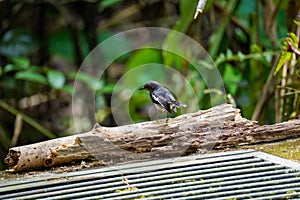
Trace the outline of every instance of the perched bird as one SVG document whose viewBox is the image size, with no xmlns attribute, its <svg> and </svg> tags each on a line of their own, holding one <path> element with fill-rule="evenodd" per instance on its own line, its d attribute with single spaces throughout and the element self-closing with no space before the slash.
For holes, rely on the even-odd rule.
<svg viewBox="0 0 300 200">
<path fill-rule="evenodd" d="M 145 89 L 149 91 L 152 102 L 158 105 L 166 110 L 170 113 L 175 112 L 176 114 L 178 106 L 179 107 L 186 107 L 186 105 L 177 101 L 176 100 L 170 91 L 165 88 L 158 83 L 159 82 L 154 81 L 150 80 L 152 81 L 147 82 L 144 86 L 140 88 L 140 90 L 144 90 Z"/>
</svg>

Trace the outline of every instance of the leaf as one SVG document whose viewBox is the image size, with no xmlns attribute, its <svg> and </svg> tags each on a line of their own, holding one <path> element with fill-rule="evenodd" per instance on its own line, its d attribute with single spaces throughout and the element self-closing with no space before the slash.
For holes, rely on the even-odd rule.
<svg viewBox="0 0 300 200">
<path fill-rule="evenodd" d="M 294 33 L 290 33 L 288 34 L 291 39 L 290 41 L 291 41 L 293 46 L 297 47 L 299 42 L 298 38 Z"/>
<path fill-rule="evenodd" d="M 100 7 L 103 9 L 108 8 L 106 7 L 110 7 L 117 3 L 123 1 L 121 0 L 105 0 L 101 1 Z"/>
<path fill-rule="evenodd" d="M 30 62 L 28 58 L 14 57 L 16 58 L 10 58 L 11 63 L 8 64 L 4 66 L 4 71 L 5 73 L 13 71 L 22 71 L 28 69 L 30 65 Z"/>
<path fill-rule="evenodd" d="M 88 74 L 83 72 L 72 72 L 67 75 L 69 79 L 74 79 L 72 80 L 80 81 L 86 84 L 90 89 L 95 90 L 99 90 L 103 87 L 103 83 L 99 80 L 96 79 L 92 77 Z"/>
<path fill-rule="evenodd" d="M 30 60 L 28 58 L 24 57 L 12 57 L 14 58 L 10 58 L 10 61 L 14 64 L 18 66 L 23 69 L 28 69 L 30 65 Z"/>
<path fill-rule="evenodd" d="M 281 68 L 282 68 L 283 64 L 289 61 L 292 57 L 292 53 L 290 52 L 285 52 L 285 51 L 281 53 L 280 59 L 276 67 L 276 69 L 274 73 L 275 76 Z"/>
<path fill-rule="evenodd" d="M 47 70 L 44 70 L 48 68 L 46 67 L 44 67 L 36 65 L 30 65 L 30 66 L 28 70 L 32 72 L 43 72 Z"/>
<path fill-rule="evenodd" d="M 46 78 L 42 75 L 38 73 L 36 73 L 29 71 L 21 71 L 15 74 L 15 78 L 18 79 L 30 81 L 44 84 L 47 84 L 47 82 Z"/>
<path fill-rule="evenodd" d="M 10 64 L 6 64 L 8 65 L 5 65 L 3 70 L 4 72 L 5 73 L 13 71 L 18 71 L 22 70 L 22 68 L 16 65 Z"/>
<path fill-rule="evenodd" d="M 294 23 L 298 26 L 300 26 L 300 22 L 296 20 L 293 20 Z"/>
<path fill-rule="evenodd" d="M 226 61 L 226 57 L 224 53 L 223 53 L 219 54 L 220 55 L 216 58 L 215 62 L 217 66 L 222 63 Z"/>
<path fill-rule="evenodd" d="M 55 89 L 60 89 L 64 86 L 65 82 L 65 77 L 63 73 L 59 71 L 55 70 L 49 70 L 47 73 L 47 78 L 50 86 Z"/>
<path fill-rule="evenodd" d="M 226 57 L 229 58 L 233 56 L 233 54 L 231 50 L 229 49 L 227 49 L 226 53 Z"/>
<path fill-rule="evenodd" d="M 223 76 L 223 78 L 224 82 L 228 89 L 230 94 L 235 95 L 237 91 L 239 83 L 240 83 L 243 77 L 241 73 L 240 73 L 236 70 L 235 70 L 233 66 L 227 63 L 225 66 L 225 70 Z"/>
<path fill-rule="evenodd" d="M 115 84 L 106 84 L 101 90 L 101 94 L 108 94 L 112 93 L 115 87 Z"/>
<path fill-rule="evenodd" d="M 129 59 L 126 65 L 126 69 L 127 71 L 133 68 L 144 64 L 153 63 L 160 63 L 162 62 L 160 52 L 157 50 L 149 48 L 143 48 L 143 49 L 136 51 Z"/>
<path fill-rule="evenodd" d="M 124 78 L 124 83 L 125 83 L 132 86 L 138 82 L 141 83 L 145 82 L 152 79 L 161 80 L 165 77 L 164 71 L 158 65 L 163 62 L 162 61 L 161 56 L 161 52 L 158 50 L 150 48 L 144 48 L 135 52 L 129 59 L 126 65 L 126 75 L 122 78 Z M 133 71 L 130 70 L 135 70 Z"/>
<path fill-rule="evenodd" d="M 256 44 L 252 44 L 250 47 L 251 54 L 252 53 L 262 53 L 263 52 L 261 48 L 261 47 Z"/>
<path fill-rule="evenodd" d="M 239 61 L 243 61 L 245 58 L 245 54 L 243 54 L 240 50 L 239 52 L 238 50 L 237 55 L 239 59 Z"/>
<path fill-rule="evenodd" d="M 60 29 L 56 32 L 50 35 L 47 41 L 47 48 L 50 55 L 58 55 L 69 60 L 75 61 L 75 56 L 74 46 L 72 38 L 72 34 L 70 30 L 66 28 L 62 28 L 64 29 Z M 85 56 L 88 54 L 89 50 L 88 44 L 86 40 L 85 36 L 83 32 L 79 31 L 79 44 L 76 45 L 78 45 L 83 56 Z"/>
<path fill-rule="evenodd" d="M 73 86 L 68 85 L 64 85 L 61 89 L 63 91 L 71 95 L 73 94 Z"/>
<path fill-rule="evenodd" d="M 65 29 L 60 29 L 49 36 L 47 44 L 48 51 L 50 55 L 63 55 L 63 57 L 71 60 L 75 60 L 74 49 L 74 48 L 72 45 L 71 37 L 71 33 Z"/>
<path fill-rule="evenodd" d="M 211 64 L 213 63 L 209 62 L 208 62 L 204 60 L 197 60 L 199 61 L 195 61 L 200 65 L 198 66 L 202 66 L 208 69 L 214 69 L 215 66 Z"/>
</svg>

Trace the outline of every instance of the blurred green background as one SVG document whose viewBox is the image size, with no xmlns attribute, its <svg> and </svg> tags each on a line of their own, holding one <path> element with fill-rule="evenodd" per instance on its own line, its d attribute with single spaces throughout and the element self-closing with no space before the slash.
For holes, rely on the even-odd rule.
<svg viewBox="0 0 300 200">
<path fill-rule="evenodd" d="M 209 94 L 215 92 L 240 108 L 245 118 L 256 120 L 261 124 L 269 124 L 299 117 L 299 55 L 299 28 L 297 16 L 300 10 L 300 2 L 296 0 L 208 0 L 203 13 L 199 14 L 196 20 L 193 19 L 198 1 L 194 0 L 93 0 L 85 1 L 73 0 L 1 1 L 0 6 L 0 135 L 0 169 L 5 169 L 3 161 L 10 147 L 33 143 L 76 133 L 72 113 L 72 99 L 73 85 L 76 78 L 84 84 L 88 90 L 96 90 L 96 110 L 95 117 L 102 126 L 116 126 L 111 111 L 111 95 L 119 78 L 128 71 L 143 64 L 152 63 L 166 64 L 164 52 L 152 49 L 136 50 L 121 56 L 111 64 L 100 80 L 91 77 L 86 73 L 76 73 L 89 52 L 101 42 L 119 32 L 138 27 L 163 27 L 182 32 L 195 40 L 205 48 L 217 66 L 224 82 L 226 94 L 219 91 L 208 90 L 199 74 L 186 60 L 175 55 L 170 55 L 172 67 L 181 73 L 197 93 L 199 109 L 208 109 L 211 105 Z M 150 120 L 147 116 L 147 106 L 152 104 L 147 93 L 134 93 L 134 97 L 130 101 L 130 112 L 132 119 L 136 122 Z M 127 38 L 120 38 L 112 47 L 116 46 L 120 49 L 129 49 Z M 106 48 L 101 53 L 105 56 L 115 54 L 118 49 Z M 151 71 L 138 78 L 145 82 L 153 77 Z"/>
</svg>

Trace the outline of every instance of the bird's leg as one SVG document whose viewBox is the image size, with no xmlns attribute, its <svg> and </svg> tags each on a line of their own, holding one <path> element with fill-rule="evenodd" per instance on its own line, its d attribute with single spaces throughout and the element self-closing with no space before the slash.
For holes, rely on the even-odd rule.
<svg viewBox="0 0 300 200">
<path fill-rule="evenodd" d="M 167 116 L 166 123 L 168 123 L 169 119 L 169 113 L 167 111 Z"/>
<path fill-rule="evenodd" d="M 161 111 L 158 109 L 156 109 L 156 115 L 155 119 L 158 120 L 159 120 L 159 115 L 160 117 Z"/>
</svg>

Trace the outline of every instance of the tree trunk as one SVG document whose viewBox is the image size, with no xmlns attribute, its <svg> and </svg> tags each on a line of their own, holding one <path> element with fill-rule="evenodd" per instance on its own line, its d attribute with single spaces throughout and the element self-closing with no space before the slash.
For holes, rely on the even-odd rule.
<svg viewBox="0 0 300 200">
<path fill-rule="evenodd" d="M 294 120 L 277 124 L 259 126 L 256 121 L 251 121 L 241 117 L 240 110 L 235 108 L 229 104 L 223 104 L 207 110 L 201 110 L 195 113 L 185 114 L 168 120 L 164 119 L 111 128 L 109 127 L 102 127 L 97 124 L 91 131 L 80 134 L 19 147 L 15 147 L 10 149 L 5 161 L 9 166 L 11 171 L 20 171 L 48 167 L 60 164 L 64 164 L 79 160 L 97 160 L 102 162 L 107 165 L 136 160 L 154 159 L 165 157 L 171 157 L 175 158 L 181 155 L 195 152 L 247 144 L 251 144 L 281 140 L 300 136 L 300 120 Z"/>
</svg>

